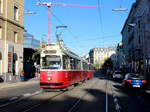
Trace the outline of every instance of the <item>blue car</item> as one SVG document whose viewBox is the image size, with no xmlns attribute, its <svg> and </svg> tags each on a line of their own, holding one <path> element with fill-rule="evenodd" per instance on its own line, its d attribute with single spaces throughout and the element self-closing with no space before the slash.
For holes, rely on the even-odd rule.
<svg viewBox="0 0 150 112">
<path fill-rule="evenodd" d="M 122 87 L 127 88 L 135 88 L 139 89 L 144 92 L 145 92 L 147 82 L 144 78 L 144 76 L 139 74 L 133 73 L 127 73 L 125 76 L 125 77 L 122 82 Z"/>
</svg>

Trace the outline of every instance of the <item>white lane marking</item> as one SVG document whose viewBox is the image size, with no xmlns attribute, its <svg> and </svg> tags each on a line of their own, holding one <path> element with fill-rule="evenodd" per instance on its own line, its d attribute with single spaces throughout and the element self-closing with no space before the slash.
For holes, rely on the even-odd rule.
<svg viewBox="0 0 150 112">
<path fill-rule="evenodd" d="M 8 100 L 11 101 L 18 99 L 18 97 L 13 97 Z"/>
<path fill-rule="evenodd" d="M 42 90 L 38 91 L 35 92 L 31 94 L 33 95 L 36 95 L 43 92 L 42 91 Z"/>
<path fill-rule="evenodd" d="M 0 105 L 0 108 L 4 107 L 8 105 L 22 100 L 23 99 L 18 97 L 20 96 L 15 96 L 17 97 L 13 97 L 9 99 L 9 101 L 13 101 L 13 102 L 10 102 Z M 43 91 L 39 90 L 41 91 L 36 91 L 36 92 L 32 94 L 30 93 L 23 94 L 23 97 L 27 97 L 41 93 Z M 14 101 L 12 100 L 16 100 Z"/>
<path fill-rule="evenodd" d="M 108 99 L 107 86 L 107 79 L 106 81 L 106 112 L 108 112 Z"/>
<path fill-rule="evenodd" d="M 31 93 L 26 93 L 22 95 L 25 97 L 31 96 Z"/>
<path fill-rule="evenodd" d="M 118 103 L 117 102 L 116 107 L 117 112 L 121 111 L 120 110 L 120 107 Z"/>
<path fill-rule="evenodd" d="M 116 111 L 119 112 L 121 111 L 121 106 L 119 105 L 117 97 L 114 89 L 116 89 L 112 87 L 112 86 L 111 84 L 111 88 L 114 101 Z"/>
</svg>

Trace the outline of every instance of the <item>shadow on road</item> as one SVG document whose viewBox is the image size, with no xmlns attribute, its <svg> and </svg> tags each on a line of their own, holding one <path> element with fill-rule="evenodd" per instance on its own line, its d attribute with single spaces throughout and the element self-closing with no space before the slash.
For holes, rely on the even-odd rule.
<svg viewBox="0 0 150 112">
<path fill-rule="evenodd" d="M 67 92 L 61 95 L 54 98 L 49 98 L 51 97 L 45 98 L 47 96 L 51 96 L 52 92 L 45 92 L 40 94 L 35 97 L 30 97 L 26 98 L 7 106 L 8 107 L 2 108 L 0 108 L 0 111 L 11 112 L 106 112 L 106 96 L 105 89 L 101 90 L 102 89 L 94 89 L 92 88 L 88 89 L 84 89 L 85 93 L 83 97 L 80 93 L 76 97 L 72 95 L 70 91 Z M 116 90 L 121 90 L 121 95 L 122 93 L 125 95 L 118 96 L 118 101 L 122 108 L 121 112 L 150 112 L 150 107 L 148 106 L 148 102 L 150 101 L 146 100 L 145 99 L 146 98 L 149 99 L 150 97 L 149 95 L 145 96 L 139 96 L 143 98 L 144 98 L 144 102 L 143 104 L 143 101 L 141 99 L 137 98 L 136 94 L 131 93 L 122 89 L 120 85 L 114 85 L 114 88 L 118 89 Z M 112 94 L 108 93 L 108 111 L 111 112 L 116 112 L 116 106 L 114 102 L 114 99 Z M 99 75 L 97 78 L 100 80 L 112 80 L 107 77 L 108 76 L 103 75 Z M 4 101 L 2 102 L 0 102 L 1 105 L 5 103 L 7 103 L 6 102 L 8 98 L 1 98 L 0 101 Z M 74 92 L 77 92 L 76 89 L 73 89 Z M 78 99 L 81 98 L 80 100 Z M 10 100 L 9 103 L 11 102 Z"/>
</svg>

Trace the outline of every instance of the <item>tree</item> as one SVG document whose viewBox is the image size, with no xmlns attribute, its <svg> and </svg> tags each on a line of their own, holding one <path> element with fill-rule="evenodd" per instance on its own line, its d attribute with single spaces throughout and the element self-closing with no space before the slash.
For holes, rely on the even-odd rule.
<svg viewBox="0 0 150 112">
<path fill-rule="evenodd" d="M 113 67 L 113 63 L 111 59 L 112 58 L 107 58 L 104 63 L 102 67 L 114 68 Z"/>
</svg>

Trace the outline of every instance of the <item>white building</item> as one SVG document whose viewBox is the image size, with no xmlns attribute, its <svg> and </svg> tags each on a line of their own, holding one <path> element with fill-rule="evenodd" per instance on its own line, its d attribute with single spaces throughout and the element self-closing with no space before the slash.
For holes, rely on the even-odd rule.
<svg viewBox="0 0 150 112">
<path fill-rule="evenodd" d="M 100 68 L 104 63 L 106 59 L 111 58 L 111 59 L 113 62 L 113 64 L 115 64 L 117 59 L 116 54 L 116 47 L 108 47 L 104 48 L 94 48 L 90 50 L 89 54 L 90 58 L 90 62 L 95 65 L 97 65 L 98 68 Z"/>
</svg>

